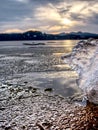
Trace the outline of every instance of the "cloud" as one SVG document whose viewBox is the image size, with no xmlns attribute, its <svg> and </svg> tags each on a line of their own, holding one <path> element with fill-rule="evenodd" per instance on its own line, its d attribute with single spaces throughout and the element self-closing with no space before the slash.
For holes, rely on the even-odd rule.
<svg viewBox="0 0 98 130">
<path fill-rule="evenodd" d="M 90 31 L 97 32 L 98 32 L 97 28 L 98 14 L 98 4 L 97 0 L 74 0 L 2 0 L 4 1 L 0 1 L 0 32 L 3 32 L 7 30 L 23 30 L 33 29 L 40 30 L 42 31 L 51 33 L 63 31 L 84 31 L 85 29 Z M 91 29 L 90 28 L 90 26 L 92 26 Z"/>
<path fill-rule="evenodd" d="M 91 24 L 98 25 L 98 13 L 93 12 L 95 13 L 93 13 L 92 11 L 92 16 L 90 17 L 88 17 L 88 23 Z"/>
<path fill-rule="evenodd" d="M 31 12 L 31 9 L 29 9 L 29 6 L 25 5 L 25 4 L 14 1 L 12 2 L 11 0 L 5 1 L 7 0 L 3 0 L 2 3 L 0 0 L 0 23 L 2 21 L 6 22 L 4 21 L 9 21 L 7 22 L 21 19 L 26 16 Z"/>
<path fill-rule="evenodd" d="M 17 2 L 28 3 L 28 0 L 14 0 Z"/>
</svg>

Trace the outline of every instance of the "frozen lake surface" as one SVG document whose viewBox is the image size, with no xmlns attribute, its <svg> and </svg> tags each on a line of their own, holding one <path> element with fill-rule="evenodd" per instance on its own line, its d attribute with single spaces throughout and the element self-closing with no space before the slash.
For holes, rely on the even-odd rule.
<svg viewBox="0 0 98 130">
<path fill-rule="evenodd" d="M 66 65 L 62 59 L 61 61 L 61 56 L 70 52 L 74 46 L 78 41 L 70 40 L 65 40 L 63 41 L 16 41 L 0 42 L 0 82 L 3 83 L 7 82 L 8 83 L 17 84 L 21 84 L 25 83 L 29 86 L 33 86 L 41 89 L 44 90 L 48 88 L 52 88 L 52 89 L 55 94 L 59 94 L 66 97 L 70 96 L 74 96 L 73 95 L 80 92 L 80 90 L 77 86 L 76 84 L 77 74 L 73 71 L 71 69 L 67 64 Z"/>
</svg>

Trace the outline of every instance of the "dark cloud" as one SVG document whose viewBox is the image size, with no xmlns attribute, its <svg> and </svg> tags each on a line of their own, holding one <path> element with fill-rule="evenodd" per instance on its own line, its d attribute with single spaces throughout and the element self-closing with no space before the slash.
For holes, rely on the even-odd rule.
<svg viewBox="0 0 98 130">
<path fill-rule="evenodd" d="M 66 15 L 70 10 L 70 8 L 73 6 L 70 5 L 65 6 L 67 7 L 63 7 L 59 8 L 59 7 L 56 8 L 59 14 L 62 16 Z"/>
<path fill-rule="evenodd" d="M 84 19 L 80 13 L 70 13 L 70 17 L 72 20 L 76 20 L 79 21 Z"/>
<path fill-rule="evenodd" d="M 45 4 L 49 3 L 56 4 L 59 2 L 60 2 L 65 0 L 34 0 L 36 1 L 32 0 L 30 0 L 28 1 L 33 3 L 36 2 L 40 4 Z"/>
<path fill-rule="evenodd" d="M 21 19 L 24 17 L 26 17 L 29 13 L 30 15 L 31 9 L 28 7 L 30 6 L 26 6 L 28 5 L 12 0 L 14 1 L 8 0 L 2 0 L 4 1 L 0 1 L 0 22 L 1 22 L 5 21 L 3 22 L 8 21 L 13 21 Z"/>
<path fill-rule="evenodd" d="M 88 18 L 88 23 L 98 25 L 98 13 L 94 12 L 92 12 L 92 16 Z"/>
</svg>

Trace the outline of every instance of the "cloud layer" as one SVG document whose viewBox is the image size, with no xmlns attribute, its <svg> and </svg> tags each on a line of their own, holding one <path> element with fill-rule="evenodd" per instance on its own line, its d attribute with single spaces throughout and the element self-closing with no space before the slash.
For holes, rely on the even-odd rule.
<svg viewBox="0 0 98 130">
<path fill-rule="evenodd" d="M 38 30 L 49 33 L 69 32 L 72 31 L 84 31 L 98 33 L 97 25 L 98 23 L 98 4 L 97 0 L 73 0 L 29 0 L 2 0 L 4 1 L 0 1 L 0 32 L 14 32 L 25 31 L 31 29 Z"/>
</svg>

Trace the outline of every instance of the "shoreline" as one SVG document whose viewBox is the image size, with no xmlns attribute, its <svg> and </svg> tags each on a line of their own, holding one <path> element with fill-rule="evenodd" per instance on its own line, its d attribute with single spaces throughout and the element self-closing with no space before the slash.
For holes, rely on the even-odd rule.
<svg viewBox="0 0 98 130">
<path fill-rule="evenodd" d="M 98 122 L 97 117 L 98 111 L 98 107 L 95 107 L 93 112 L 89 107 L 80 105 L 75 103 L 75 101 L 72 101 L 59 95 L 53 95 L 55 94 L 49 91 L 43 91 L 32 86 L 28 86 L 24 85 L 25 86 L 20 86 L 12 87 L 14 86 L 10 84 L 8 85 L 2 85 L 2 88 L 0 85 L 0 130 L 64 130 L 62 129 L 69 130 L 83 130 L 87 128 L 89 128 L 86 130 L 92 130 L 93 126 L 94 122 L 95 123 L 95 127 L 94 125 L 95 130 L 97 130 Z M 96 113 L 95 114 L 95 115 L 92 114 Z M 89 125 L 92 124 L 91 126 Z"/>
<path fill-rule="evenodd" d="M 38 126 L 36 126 L 36 123 L 39 122 L 46 120 L 50 122 L 54 122 L 56 118 L 60 116 L 65 113 L 65 109 L 67 109 L 70 105 L 66 99 L 60 96 L 55 95 L 52 93 L 48 91 L 46 92 L 44 92 L 31 86 L 30 87 L 26 86 L 22 87 L 20 86 L 14 87 L 11 85 L 12 86 L 3 85 L 1 89 L 0 87 L 0 116 L 0 130 L 10 129 L 15 130 L 19 129 L 20 130 L 26 129 L 28 128 L 29 130 L 33 129 L 34 130 L 39 130 Z"/>
</svg>

